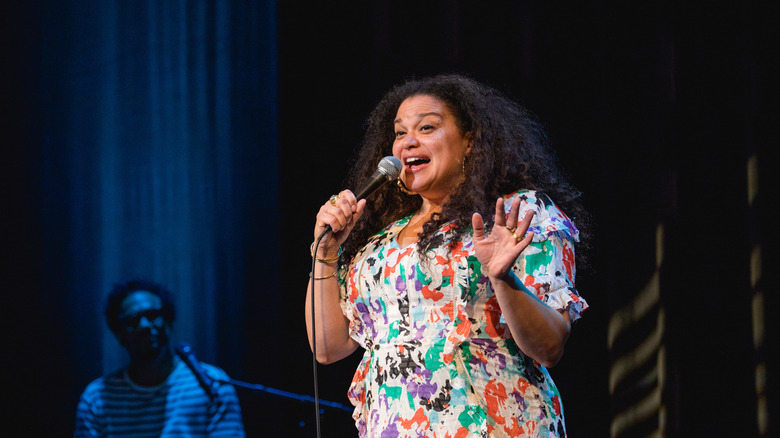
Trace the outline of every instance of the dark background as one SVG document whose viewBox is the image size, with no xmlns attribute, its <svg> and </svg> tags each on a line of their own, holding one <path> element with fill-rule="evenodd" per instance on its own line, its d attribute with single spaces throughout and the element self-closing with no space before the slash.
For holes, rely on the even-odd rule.
<svg viewBox="0 0 780 438">
<path fill-rule="evenodd" d="M 370 110 L 389 87 L 409 77 L 459 71 L 501 89 L 534 111 L 547 126 L 562 165 L 579 188 L 594 220 L 592 248 L 578 273 L 577 286 L 592 307 L 574 328 L 563 361 L 551 370 L 563 397 L 571 437 L 642 436 L 659 429 L 669 436 L 777 436 L 778 324 L 771 311 L 778 307 L 776 207 L 778 126 L 777 7 L 758 2 L 550 2 L 388 1 L 311 3 L 262 1 L 65 2 L 37 1 L 3 3 L 2 136 L 3 297 L 1 311 L 3 356 L 4 425 L 24 436 L 70 436 L 79 392 L 91 380 L 122 365 L 124 357 L 101 317 L 104 296 L 113 283 L 140 276 L 166 283 L 178 296 L 177 336 L 192 342 L 201 360 L 223 367 L 234 378 L 300 394 L 313 395 L 312 366 L 302 316 L 313 217 L 324 200 L 340 189 Z M 239 389 L 249 436 L 315 436 L 311 404 Z M 360 353 L 337 364 L 318 367 L 320 398 L 348 405 L 345 394 Z M 355 436 L 349 412 L 324 407 L 321 436 Z"/>
</svg>

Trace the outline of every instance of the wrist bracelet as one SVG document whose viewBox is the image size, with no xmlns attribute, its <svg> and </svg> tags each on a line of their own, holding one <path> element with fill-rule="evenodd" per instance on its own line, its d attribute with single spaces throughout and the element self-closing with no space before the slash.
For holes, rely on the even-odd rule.
<svg viewBox="0 0 780 438">
<path fill-rule="evenodd" d="M 341 246 L 339 246 L 339 250 L 337 256 L 333 258 L 329 259 L 324 259 L 317 257 L 315 257 L 314 252 L 314 242 L 313 242 L 310 247 L 310 252 L 311 256 L 316 258 L 316 260 L 325 263 L 337 262 L 339 260 L 343 250 Z"/>
<path fill-rule="evenodd" d="M 325 279 L 333 277 L 338 273 L 338 269 L 337 268 L 334 272 L 328 275 L 319 277 L 313 277 L 314 280 L 318 280 Z M 310 277 L 312 277 L 311 275 L 310 273 Z"/>
</svg>

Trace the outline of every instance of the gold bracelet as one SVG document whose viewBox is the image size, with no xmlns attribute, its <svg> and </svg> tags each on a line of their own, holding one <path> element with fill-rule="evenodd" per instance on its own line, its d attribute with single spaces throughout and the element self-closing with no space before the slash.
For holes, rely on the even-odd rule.
<svg viewBox="0 0 780 438">
<path fill-rule="evenodd" d="M 333 277 L 338 273 L 338 269 L 336 269 L 333 273 L 325 276 L 317 277 L 313 277 L 314 280 L 318 280 L 325 279 Z M 310 279 L 312 274 L 310 272 Z"/>
<path fill-rule="evenodd" d="M 329 263 L 336 262 L 339 260 L 343 250 L 340 245 L 339 248 L 338 254 L 336 257 L 329 259 L 324 259 L 317 257 L 315 257 L 314 252 L 314 242 L 313 242 L 310 247 L 310 252 L 311 256 L 316 258 L 316 260 L 325 263 Z"/>
</svg>

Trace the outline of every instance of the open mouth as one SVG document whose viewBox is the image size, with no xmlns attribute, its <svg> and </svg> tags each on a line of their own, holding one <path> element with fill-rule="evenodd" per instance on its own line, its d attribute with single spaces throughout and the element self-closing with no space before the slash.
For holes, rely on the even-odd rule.
<svg viewBox="0 0 780 438">
<path fill-rule="evenodd" d="M 430 159 L 423 157 L 407 157 L 404 161 L 404 165 L 411 171 L 413 172 L 426 164 L 430 163 Z"/>
</svg>

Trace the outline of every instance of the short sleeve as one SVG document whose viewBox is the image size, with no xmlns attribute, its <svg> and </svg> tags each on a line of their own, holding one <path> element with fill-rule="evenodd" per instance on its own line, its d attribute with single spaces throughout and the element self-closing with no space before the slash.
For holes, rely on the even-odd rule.
<svg viewBox="0 0 780 438">
<path fill-rule="evenodd" d="M 105 436 L 105 427 L 102 421 L 102 403 L 97 395 L 102 384 L 102 379 L 90 383 L 82 394 L 77 408 L 76 421 L 73 437 L 77 438 L 98 437 Z"/>
<path fill-rule="evenodd" d="M 245 436 L 245 433 L 240 403 L 235 387 L 231 384 L 227 383 L 230 379 L 226 372 L 221 368 L 205 363 L 200 363 L 206 374 L 219 383 L 217 388 L 219 401 L 216 410 L 210 410 L 209 414 L 211 417 L 209 426 L 210 436 L 216 437 L 218 436 L 233 437 L 237 438 Z"/>
<path fill-rule="evenodd" d="M 535 213 L 528 230 L 534 234 L 532 242 L 520 256 L 513 267 L 513 271 L 526 287 L 550 307 L 568 312 L 571 322 L 577 321 L 588 306 L 587 302 L 580 296 L 575 286 L 575 242 L 579 240 L 579 232 L 573 223 L 552 201 L 546 194 L 534 191 L 519 191 L 505 198 L 505 206 L 507 215 L 512 203 L 516 198 L 521 200 L 519 220 L 523 218 L 528 210 Z"/>
</svg>

